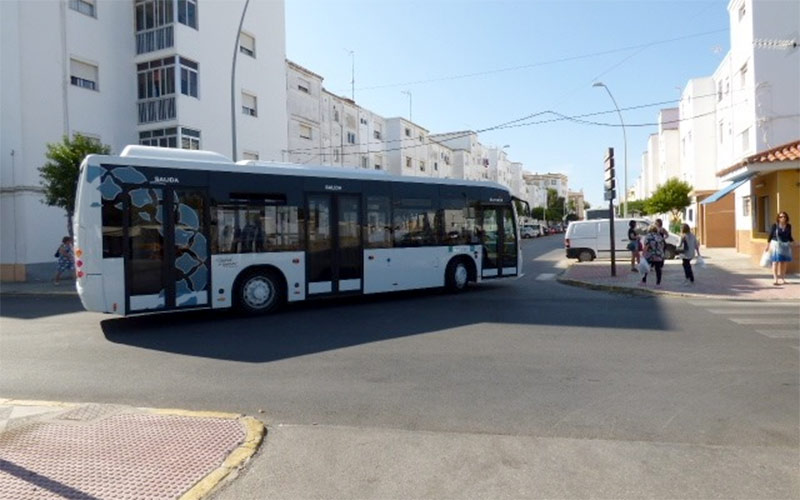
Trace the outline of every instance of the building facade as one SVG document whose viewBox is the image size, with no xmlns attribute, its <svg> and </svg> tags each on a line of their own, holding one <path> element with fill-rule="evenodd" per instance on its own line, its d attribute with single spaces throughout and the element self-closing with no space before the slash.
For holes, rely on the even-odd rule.
<svg viewBox="0 0 800 500">
<path fill-rule="evenodd" d="M 128 144 L 207 149 L 235 157 L 280 160 L 287 148 L 287 124 L 284 19 L 283 1 L 250 3 L 237 42 L 245 1 L 211 2 L 161 0 L 0 1 L 0 47 L 4 64 L 1 97 L 2 111 L 0 202 L 3 220 L 0 238 L 0 266 L 3 280 L 41 279 L 51 275 L 54 249 L 68 230 L 63 210 L 42 205 L 38 167 L 45 163 L 46 144 L 57 142 L 78 132 L 109 146 L 117 154 Z M 237 56 L 235 79 L 232 86 L 232 55 L 235 47 Z M 231 131 L 235 119 L 237 143 L 233 144 Z"/>
</svg>

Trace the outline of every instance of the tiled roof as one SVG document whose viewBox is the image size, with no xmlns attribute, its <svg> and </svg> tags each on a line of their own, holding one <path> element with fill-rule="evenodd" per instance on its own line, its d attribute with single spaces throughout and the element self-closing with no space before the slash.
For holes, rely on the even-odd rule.
<svg viewBox="0 0 800 500">
<path fill-rule="evenodd" d="M 743 167 L 748 165 L 760 163 L 767 163 L 783 161 L 791 161 L 800 160 L 800 140 L 796 140 L 760 153 L 750 156 L 739 162 L 717 173 L 717 177 L 722 177 Z"/>
</svg>

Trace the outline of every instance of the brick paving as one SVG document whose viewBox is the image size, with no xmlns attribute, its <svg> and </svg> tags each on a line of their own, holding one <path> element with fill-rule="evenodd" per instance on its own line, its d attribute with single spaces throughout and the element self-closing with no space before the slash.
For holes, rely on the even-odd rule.
<svg viewBox="0 0 800 500">
<path fill-rule="evenodd" d="M 200 481 L 221 466 L 232 452 L 246 440 L 246 430 L 237 418 L 207 417 L 157 413 L 134 408 L 104 405 L 49 406 L 45 403 L 18 406 L 11 402 L 0 402 L 0 499 L 49 499 L 64 498 L 88 500 L 97 499 L 162 499 L 179 498 Z"/>
<path fill-rule="evenodd" d="M 701 296 L 747 300 L 800 300 L 800 275 L 787 275 L 787 285 L 774 286 L 771 270 L 755 266 L 748 256 L 736 253 L 733 249 L 723 248 L 721 249 L 701 249 L 706 262 L 705 268 L 693 264 L 695 284 L 691 286 L 683 286 L 684 274 L 680 258 L 665 262 L 661 287 L 655 286 L 655 272 L 649 273 L 647 287 L 640 286 L 641 274 L 630 271 L 629 260 L 617 261 L 616 277 L 611 277 L 611 265 L 609 260 L 599 260 L 581 263 L 574 261 L 558 279 L 562 282 L 596 288 L 638 293 L 696 296 Z"/>
</svg>

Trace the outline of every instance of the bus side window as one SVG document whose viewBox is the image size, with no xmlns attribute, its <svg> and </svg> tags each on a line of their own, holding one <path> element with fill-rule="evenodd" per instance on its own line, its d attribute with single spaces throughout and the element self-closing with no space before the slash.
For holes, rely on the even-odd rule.
<svg viewBox="0 0 800 500">
<path fill-rule="evenodd" d="M 364 239 L 366 248 L 392 248 L 392 242 L 390 200 L 388 196 L 367 196 L 366 208 L 367 212 L 364 228 L 365 234 Z"/>
</svg>

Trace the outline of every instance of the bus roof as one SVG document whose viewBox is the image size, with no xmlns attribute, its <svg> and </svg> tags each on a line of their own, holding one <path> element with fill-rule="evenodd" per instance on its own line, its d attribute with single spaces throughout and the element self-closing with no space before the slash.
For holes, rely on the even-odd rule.
<svg viewBox="0 0 800 500">
<path fill-rule="evenodd" d="M 176 149 L 134 145 L 125 146 L 121 155 L 88 155 L 85 161 L 92 164 L 112 164 L 145 167 L 153 167 L 240 173 L 255 173 L 309 177 L 332 177 L 344 179 L 363 180 L 393 181 L 415 183 L 431 183 L 449 185 L 466 185 L 487 187 L 509 191 L 507 187 L 492 181 L 477 181 L 419 176 L 403 176 L 390 174 L 382 170 L 371 170 L 352 167 L 342 167 L 245 160 L 235 163 L 221 154 L 209 151 Z"/>
</svg>

